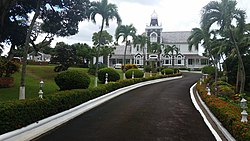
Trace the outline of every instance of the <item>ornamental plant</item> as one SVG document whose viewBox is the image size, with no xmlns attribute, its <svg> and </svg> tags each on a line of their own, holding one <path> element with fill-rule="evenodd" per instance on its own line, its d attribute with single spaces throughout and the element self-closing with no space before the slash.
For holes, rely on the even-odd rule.
<svg viewBox="0 0 250 141">
<path fill-rule="evenodd" d="M 166 75 L 170 74 L 174 74 L 174 70 L 169 68 L 165 68 L 167 69 L 163 69 L 161 72 L 162 74 L 166 74 Z"/>
<path fill-rule="evenodd" d="M 9 60 L 5 57 L 0 57 L 0 77 L 11 77 L 11 75 L 19 71 L 20 69 L 20 64 L 14 61 Z"/>
<path fill-rule="evenodd" d="M 137 69 L 138 68 L 137 65 L 133 64 L 125 64 L 125 69 L 126 71 L 130 69 Z M 123 71 L 124 66 L 122 64 L 121 68 Z"/>
<path fill-rule="evenodd" d="M 106 72 L 108 75 L 108 82 L 113 81 L 118 81 L 120 79 L 120 75 L 119 74 L 115 69 L 111 68 L 103 68 L 99 70 L 98 73 L 98 78 L 101 82 L 102 83 L 104 84 L 105 82 L 106 76 Z"/>
<path fill-rule="evenodd" d="M 90 78 L 85 72 L 74 70 L 68 70 L 60 73 L 55 77 L 55 81 L 58 86 L 59 86 L 60 90 L 64 90 L 79 89 L 85 89 L 89 87 L 90 82 Z"/>
<path fill-rule="evenodd" d="M 134 78 L 142 78 L 144 75 L 143 71 L 138 69 L 129 69 L 129 70 L 125 72 L 125 75 L 127 79 L 132 78 L 132 75 L 134 71 Z"/>
<path fill-rule="evenodd" d="M 250 123 L 242 123 L 241 120 L 241 108 L 238 106 L 234 104 L 224 100 L 220 98 L 215 95 L 207 95 L 207 92 L 205 88 L 206 86 L 206 84 L 202 84 L 202 85 L 197 84 L 196 87 L 197 90 L 202 99 L 206 104 L 212 112 L 218 119 L 222 124 L 232 135 L 237 141 L 249 141 L 250 139 Z M 250 119 L 250 116 L 248 116 L 248 119 Z"/>
</svg>

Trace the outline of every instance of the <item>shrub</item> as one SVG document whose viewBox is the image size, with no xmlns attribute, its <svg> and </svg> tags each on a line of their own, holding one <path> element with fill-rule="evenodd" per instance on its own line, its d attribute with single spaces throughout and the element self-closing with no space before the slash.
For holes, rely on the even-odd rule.
<svg viewBox="0 0 250 141">
<path fill-rule="evenodd" d="M 74 70 L 69 70 L 60 73 L 55 77 L 55 81 L 58 86 L 59 86 L 60 90 L 64 90 L 77 89 L 85 89 L 89 87 L 90 81 L 90 77 L 85 73 L 80 71 Z"/>
<path fill-rule="evenodd" d="M 167 68 L 161 71 L 162 74 L 166 73 L 165 74 L 165 75 L 169 74 L 173 74 L 174 72 L 174 70 L 169 68 Z"/>
<path fill-rule="evenodd" d="M 98 73 L 98 79 L 102 82 L 100 83 L 105 83 L 106 73 L 108 73 L 108 82 L 112 81 L 116 81 L 120 79 L 120 75 L 119 74 L 115 69 L 111 68 L 103 68 L 99 70 Z"/>
<path fill-rule="evenodd" d="M 227 82 L 221 81 L 217 81 L 217 91 L 219 95 L 228 96 L 234 94 L 234 90 L 232 85 L 228 84 Z M 215 82 L 213 83 L 211 89 L 212 87 L 212 92 L 215 93 L 215 89 L 216 83 Z"/>
<path fill-rule="evenodd" d="M 134 78 L 142 78 L 144 75 L 143 71 L 142 71 L 138 69 L 129 69 L 128 72 L 127 70 L 125 74 L 126 78 L 132 78 L 132 74 L 134 71 Z"/>
<path fill-rule="evenodd" d="M 0 77 L 11 77 L 12 73 L 13 75 L 14 73 L 19 71 L 20 67 L 19 63 L 18 63 L 14 61 L 10 61 L 6 58 L 4 57 L 0 57 Z"/>
<path fill-rule="evenodd" d="M 174 73 L 179 73 L 179 69 L 177 68 L 170 68 L 173 69 Z"/>
<path fill-rule="evenodd" d="M 157 67 L 157 72 L 161 72 L 164 68 L 165 70 L 165 67 Z"/>
<path fill-rule="evenodd" d="M 129 70 L 130 69 L 137 69 L 138 67 L 134 64 L 125 64 L 125 71 Z M 123 71 L 124 66 L 122 64 L 121 68 Z"/>
<path fill-rule="evenodd" d="M 143 71 L 148 72 L 152 71 L 151 67 L 149 66 L 145 66 L 145 70 Z"/>
<path fill-rule="evenodd" d="M 96 65 L 90 65 L 89 70 L 88 68 L 88 73 L 91 75 L 95 75 L 96 67 Z M 103 69 L 101 68 L 105 68 L 108 67 L 104 64 L 98 64 L 98 70 Z"/>
<path fill-rule="evenodd" d="M 202 72 L 203 74 L 207 74 L 214 75 L 215 73 L 215 67 L 210 66 L 206 66 L 202 68 Z"/>
<path fill-rule="evenodd" d="M 212 112 L 218 119 L 222 124 L 233 136 L 236 140 L 243 141 L 249 141 L 250 139 L 250 132 L 249 128 L 250 126 L 249 122 L 247 123 L 242 123 L 241 121 L 241 117 L 240 112 L 241 114 L 241 110 L 239 107 L 232 103 L 225 101 L 220 98 L 219 98 L 214 95 L 212 95 L 208 96 L 206 91 L 205 88 L 205 84 L 201 85 L 197 85 L 196 88 L 200 95 L 202 99 L 206 104 Z M 222 85 L 225 86 L 227 85 Z"/>
</svg>

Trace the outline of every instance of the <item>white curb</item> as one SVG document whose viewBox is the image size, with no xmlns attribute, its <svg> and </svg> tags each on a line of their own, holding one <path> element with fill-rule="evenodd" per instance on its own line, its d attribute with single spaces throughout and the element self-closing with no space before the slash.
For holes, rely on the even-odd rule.
<svg viewBox="0 0 250 141">
<path fill-rule="evenodd" d="M 214 115 L 209 109 L 199 95 L 200 94 L 197 94 L 197 96 L 200 102 L 211 118 L 214 122 L 218 128 L 222 133 L 228 141 L 236 141 L 229 132 L 225 129 L 221 123 Z M 190 93 L 192 101 L 197 110 L 199 111 L 205 122 L 208 127 L 215 137 L 217 141 L 221 141 L 222 140 L 218 134 L 211 125 L 207 119 L 205 115 L 199 106 L 197 102 L 194 97 L 193 89 L 197 84 L 196 82 L 190 89 Z M 197 92 L 196 90 L 196 93 L 199 93 Z"/>
<path fill-rule="evenodd" d="M 57 114 L 34 123 L 20 129 L 19 129 L 0 135 L 0 141 L 27 141 L 35 138 L 41 135 L 58 126 L 59 126 L 91 109 L 105 102 L 122 94 L 131 90 L 147 85 L 161 82 L 170 80 L 179 79 L 183 77 L 181 76 L 177 76 L 179 77 L 174 77 L 168 78 L 158 79 L 150 81 L 147 81 L 139 83 L 122 88 L 118 89 L 114 91 L 99 97 L 88 101 L 80 105 L 73 108 Z"/>
</svg>

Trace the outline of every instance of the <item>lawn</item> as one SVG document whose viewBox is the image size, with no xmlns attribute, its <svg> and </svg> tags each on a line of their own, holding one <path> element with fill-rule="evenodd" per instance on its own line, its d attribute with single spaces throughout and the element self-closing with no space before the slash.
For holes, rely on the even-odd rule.
<svg viewBox="0 0 250 141">
<path fill-rule="evenodd" d="M 43 90 L 45 95 L 53 93 L 59 90 L 59 88 L 54 81 L 54 77 L 58 74 L 52 70 L 55 68 L 51 65 L 47 66 L 29 65 L 27 65 L 27 70 L 26 81 L 25 89 L 26 87 L 26 98 L 31 98 L 38 97 L 39 85 L 39 83 L 42 79 L 44 82 L 44 86 Z M 0 88 L 0 101 L 4 101 L 11 100 L 19 99 L 19 88 L 20 84 L 21 72 L 17 72 L 19 73 L 16 73 L 12 76 L 15 78 L 15 82 L 14 87 L 8 88 Z M 89 71 L 85 68 L 70 68 L 68 69 L 80 70 L 85 72 Z M 91 82 L 90 87 L 93 87 L 94 85 L 94 76 L 90 76 L 91 78 Z"/>
</svg>

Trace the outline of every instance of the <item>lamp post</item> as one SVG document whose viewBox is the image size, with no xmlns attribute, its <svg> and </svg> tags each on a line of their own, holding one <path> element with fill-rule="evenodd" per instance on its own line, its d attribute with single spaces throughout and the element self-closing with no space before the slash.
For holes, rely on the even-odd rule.
<svg viewBox="0 0 250 141">
<path fill-rule="evenodd" d="M 41 80 L 39 84 L 40 84 L 40 89 L 38 93 L 39 94 L 39 98 L 43 99 L 43 88 L 44 82 Z"/>
<path fill-rule="evenodd" d="M 248 118 L 247 120 L 248 114 L 246 110 L 247 108 L 247 100 L 243 98 L 242 99 L 240 102 L 240 105 L 243 110 L 241 113 L 242 117 L 241 122 L 248 122 Z"/>
<path fill-rule="evenodd" d="M 134 79 L 134 71 L 132 71 L 132 79 Z"/>
<path fill-rule="evenodd" d="M 105 84 L 109 83 L 108 82 L 108 73 L 106 73 L 105 78 Z"/>
</svg>

